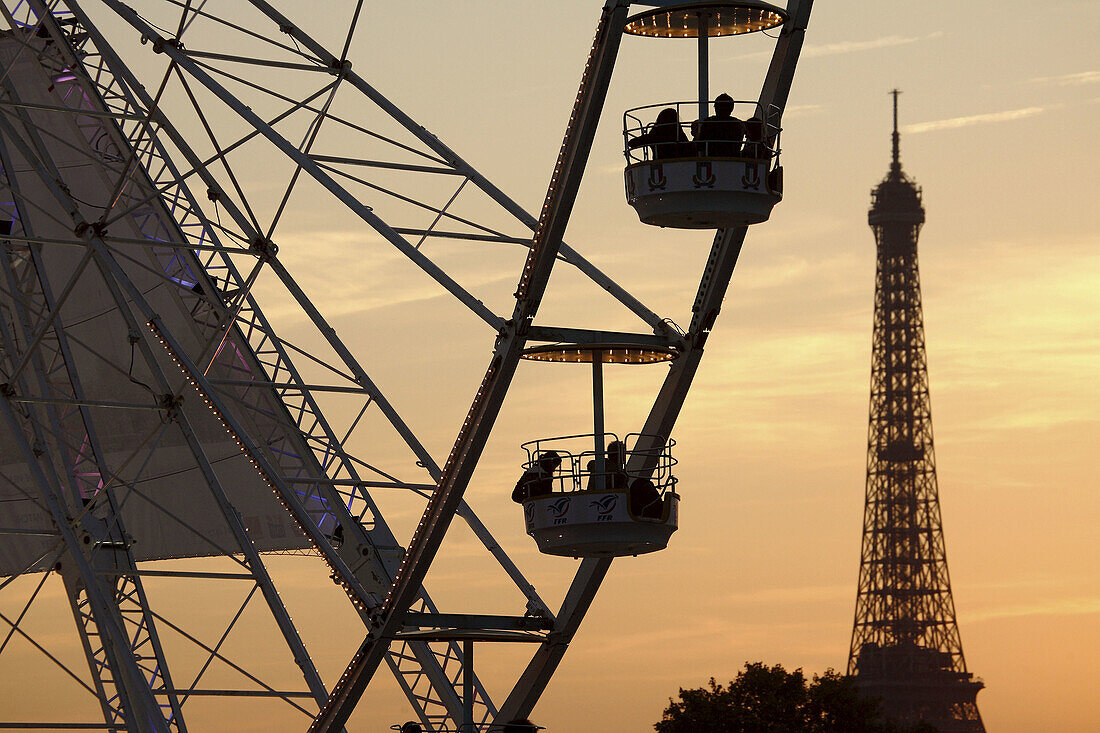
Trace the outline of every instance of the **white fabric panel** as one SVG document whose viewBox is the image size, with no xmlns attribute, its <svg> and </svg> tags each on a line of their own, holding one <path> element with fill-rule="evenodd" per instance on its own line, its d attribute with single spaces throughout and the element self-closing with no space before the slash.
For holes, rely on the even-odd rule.
<svg viewBox="0 0 1100 733">
<path fill-rule="evenodd" d="M 126 532 L 133 538 L 133 553 L 138 560 L 219 554 L 239 550 L 177 424 L 163 425 L 163 412 L 154 409 L 91 409 L 91 422 L 102 444 L 106 466 L 162 508 L 114 482 Z M 86 269 L 61 310 L 61 320 L 72 339 L 73 362 L 54 374 L 61 379 L 79 378 L 88 399 L 149 404 L 159 390 L 138 349 L 132 352 L 127 324 L 95 264 Z M 192 424 L 221 483 L 248 526 L 253 542 L 262 550 L 301 549 L 308 545 L 273 493 L 160 345 L 153 341 L 153 352 L 170 379 L 172 389 L 185 395 L 182 410 Z M 27 111 L 41 134 L 63 181 L 89 221 L 97 219 L 118 177 L 107 166 L 121 167 L 125 155 L 121 137 L 108 120 L 33 109 Z M 137 261 L 115 258 L 192 358 L 209 357 L 212 330 L 202 324 L 201 304 L 190 288 L 202 266 L 189 252 L 173 263 L 151 246 L 118 244 L 118 248 Z M 0 508 L 0 528 L 51 531 L 53 520 L 21 492 L 41 501 L 41 491 L 32 480 L 16 441 L 4 425 L 0 436 Z M 74 233 L 64 223 L 72 219 L 56 202 L 10 140 L 4 140 L 14 160 L 10 175 L 26 197 L 40 207 L 19 206 L 13 234 L 20 233 L 25 219 L 38 237 L 74 240 Z M 308 451 L 276 396 L 269 388 L 241 388 L 232 396 L 259 405 L 267 417 L 239 409 L 238 416 L 258 443 L 302 456 Z M 99 108 L 73 81 L 58 82 L 27 52 L 15 60 L 10 77 L 22 102 L 50 106 L 82 104 Z M 109 235 L 143 240 L 157 227 L 163 236 L 180 242 L 184 236 L 159 202 L 110 225 Z M 19 534 L 0 534 L 0 576 L 20 572 L 55 543 L 55 539 Z M 244 340 L 233 330 L 210 377 L 267 379 Z M 45 274 L 56 298 L 86 252 L 82 246 L 42 245 Z M 54 438 L 47 440 L 72 514 L 81 510 L 78 490 L 66 477 L 67 458 Z M 7 70 L 20 47 L 10 38 L 0 40 L 0 63 Z M 8 297 L 0 295 L 0 308 L 8 329 L 15 312 Z M 41 394 L 32 370 L 26 371 L 27 390 Z M 78 414 L 64 420 L 65 431 L 83 426 Z M 149 181 L 140 175 L 133 184 L 136 194 L 149 189 Z M 0 182 L 0 201 L 14 201 L 12 193 Z M 169 266 L 179 285 L 157 276 Z M 48 557 L 32 565 L 34 570 L 44 570 Z M 311 457 L 301 471 L 317 471 Z M 69 439 L 82 442 L 82 430 L 76 430 Z M 76 340 L 97 350 L 98 356 L 76 344 Z M 39 417 L 46 416 L 45 408 L 34 406 Z"/>
</svg>

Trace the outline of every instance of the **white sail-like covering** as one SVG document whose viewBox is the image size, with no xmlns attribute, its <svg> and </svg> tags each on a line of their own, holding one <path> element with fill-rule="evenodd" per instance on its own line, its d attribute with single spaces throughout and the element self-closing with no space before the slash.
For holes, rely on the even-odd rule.
<svg viewBox="0 0 1100 733">
<path fill-rule="evenodd" d="M 73 519 L 86 509 L 104 517 L 109 511 L 96 490 L 110 482 L 135 560 L 230 554 L 240 551 L 179 424 L 168 420 L 169 411 L 154 407 L 165 391 L 148 365 L 110 286 L 113 279 L 94 258 L 82 267 L 55 321 L 65 336 L 62 343 L 50 328 L 12 388 L 14 403 L 37 418 L 23 421 L 27 444 L 50 455 L 58 491 Z M 106 237 L 113 257 L 193 361 L 204 366 L 213 360 L 207 375 L 222 382 L 270 381 L 246 339 L 236 328 L 222 329 L 217 314 L 225 297 L 192 251 L 156 246 L 155 241 L 186 241 L 179 226 L 159 196 L 136 208 L 129 203 L 150 195 L 154 186 L 139 168 L 111 213 L 133 211 L 110 225 Z M 24 144 L 40 139 L 59 180 L 88 222 L 98 220 L 131 153 L 118 125 L 107 115 L 82 115 L 56 108 L 107 112 L 104 102 L 63 69 L 51 69 L 22 48 L 24 43 L 43 44 L 40 38 L 8 35 L 0 40 L 0 64 L 16 97 L 6 100 L 32 123 L 25 125 L 8 116 Z M 56 300 L 88 255 L 88 241 L 74 234 L 71 215 L 50 191 L 15 139 L 2 134 L 8 160 L 0 184 L 0 216 L 11 231 L 5 249 L 0 294 L 5 374 L 15 368 L 43 320 L 44 283 Z M 171 357 L 154 339 L 149 347 L 169 379 L 169 391 L 184 398 L 177 408 L 191 426 L 222 487 L 243 519 L 258 550 L 297 550 L 309 546 L 273 491 Z M 0 576 L 45 569 L 60 547 L 53 521 L 18 440 L 5 423 L 0 426 L 0 530 Z M 286 408 L 270 386 L 225 385 L 223 396 L 251 407 L 234 412 L 253 439 L 283 465 L 298 463 L 298 478 L 318 475 L 315 461 Z M 321 504 L 304 493 L 303 498 L 311 512 L 324 513 Z M 139 328 L 146 328 L 146 318 L 129 304 Z M 80 392 L 86 406 L 81 413 L 71 402 Z M 109 407 L 101 402 L 143 407 Z"/>
</svg>

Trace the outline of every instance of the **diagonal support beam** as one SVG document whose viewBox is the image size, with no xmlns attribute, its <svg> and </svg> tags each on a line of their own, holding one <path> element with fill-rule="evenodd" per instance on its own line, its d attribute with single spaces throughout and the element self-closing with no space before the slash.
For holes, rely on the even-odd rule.
<svg viewBox="0 0 1100 733">
<path fill-rule="evenodd" d="M 159 706 L 145 680 L 144 675 L 129 651 L 128 637 L 111 607 L 112 603 L 103 595 L 102 588 L 88 559 L 83 553 L 82 546 L 67 518 L 56 491 L 46 476 L 32 447 L 27 441 L 11 404 L 6 397 L 0 396 L 0 414 L 7 423 L 14 438 L 35 481 L 40 488 L 69 551 L 69 557 L 75 564 L 94 614 L 103 641 L 113 661 L 113 666 L 128 695 L 129 704 L 135 708 L 126 711 L 136 730 L 169 733 L 168 725 L 161 714 Z"/>
<path fill-rule="evenodd" d="M 717 232 L 707 268 L 699 288 L 685 350 L 675 359 L 650 412 L 628 469 L 632 475 L 644 475 L 656 466 L 641 464 L 648 455 L 654 464 L 661 448 L 657 441 L 668 440 L 701 359 L 705 342 L 717 316 L 746 234 L 746 226 Z M 590 559 L 583 560 L 558 613 L 553 632 L 536 653 L 500 709 L 497 721 L 505 721 L 530 714 L 568 648 L 612 563 L 611 559 Z"/>
<path fill-rule="evenodd" d="M 184 53 L 170 44 L 154 29 L 138 16 L 135 11 L 117 0 L 103 0 L 107 6 L 146 37 L 163 46 L 163 52 L 185 71 L 214 94 L 243 119 L 255 128 L 285 155 L 295 162 L 325 188 L 479 317 L 496 330 L 503 327 L 504 321 L 398 233 L 323 170 L 312 158 L 273 129 L 247 106 L 233 95 Z"/>
<path fill-rule="evenodd" d="M 345 69 L 345 75 L 350 84 L 362 93 L 418 139 L 423 144 L 454 167 L 457 172 L 466 177 L 525 226 L 536 232 L 539 221 L 492 183 L 450 148 L 407 115 L 353 70 Z M 562 242 L 559 250 L 564 260 L 575 266 L 658 333 L 664 333 L 668 326 L 660 317 L 566 243 Z M 321 59 L 338 61 L 335 55 L 264 0 L 248 0 L 270 18 L 284 31 Z"/>
<path fill-rule="evenodd" d="M 179 413 L 176 418 L 213 494 L 238 542 L 260 587 L 315 698 L 319 703 L 327 697 L 327 693 L 291 621 L 276 592 L 235 508 L 230 505 L 194 432 L 183 415 Z M 107 247 L 94 231 L 84 227 L 93 235 L 87 240 L 108 289 L 115 300 L 118 310 L 127 320 L 132 334 L 142 332 L 119 286 L 128 284 L 131 292 L 138 292 L 109 254 Z M 35 167 L 39 177 L 60 206 L 70 213 L 78 226 L 83 223 L 74 202 L 62 186 L 56 170 L 47 172 L 46 165 L 31 147 L 18 136 L 6 120 L 0 119 L 0 128 L 19 148 L 25 159 Z M 146 342 L 141 341 L 142 353 L 163 394 L 171 394 L 168 381 Z M 146 615 L 148 608 L 137 577 L 131 579 Z M 170 679 L 164 676 L 164 684 L 173 700 L 173 707 L 178 721 L 178 708 Z M 103 620 L 96 614 L 96 628 L 104 628 Z M 39 140 L 37 154 L 46 155 Z M 151 634 L 152 643 L 159 649 L 159 641 Z M 95 606 L 90 587 L 85 591 Z M 110 274 L 125 282 L 113 283 Z M 161 674 L 167 675 L 163 664 L 159 664 Z M 86 578 L 83 585 L 88 586 L 89 582 Z M 97 456 L 102 452 L 96 447 Z"/>
<path fill-rule="evenodd" d="M 382 607 L 379 626 L 365 640 L 310 730 L 321 732 L 333 731 L 344 725 L 398 632 L 458 507 L 506 395 L 557 256 L 579 187 L 613 70 L 629 5 L 622 0 L 608 0 L 603 10 L 569 124 L 549 186 L 539 225 L 516 291 L 517 303 L 513 316 L 502 333 L 481 386 L 433 494 Z"/>
<path fill-rule="evenodd" d="M 699 364 L 706 339 L 717 317 L 747 232 L 747 227 L 718 231 L 693 307 L 693 317 L 686 339 L 686 348 L 675 361 L 652 408 L 642 433 L 667 441 Z M 554 634 L 536 653 L 500 710 L 498 721 L 505 721 L 530 714 L 560 662 L 611 565 L 611 559 L 589 559 L 582 562 L 558 614 Z M 812 0 L 792 0 L 787 7 L 792 19 L 785 26 L 773 53 L 772 62 L 764 83 L 760 99 L 761 104 L 774 105 L 781 113 L 786 103 L 812 6 Z M 653 468 L 639 465 L 630 467 L 632 471 Z"/>
<path fill-rule="evenodd" d="M 435 652 L 422 642 L 414 642 L 409 644 L 418 661 L 419 667 L 415 670 L 401 670 L 401 675 L 408 675 L 417 680 L 431 679 L 433 686 L 437 692 L 428 694 L 436 696 L 430 698 L 424 697 L 425 693 L 418 690 L 410 698 L 415 706 L 422 706 L 428 704 L 439 704 L 444 705 L 453 710 L 459 710 L 461 705 L 451 688 L 444 668 L 448 665 L 453 666 L 462 662 L 456 645 L 451 645 L 446 655 Z M 521 584 L 522 578 L 499 546 L 488 533 L 487 529 L 477 521 L 475 516 L 470 520 L 471 526 L 489 549 L 492 554 L 500 559 L 506 570 L 514 574 L 521 588 L 528 596 L 529 600 L 528 607 L 533 608 L 543 609 L 545 604 L 538 600 L 533 588 L 528 584 Z M 105 56 L 110 55 L 110 63 L 114 65 L 125 78 L 131 92 L 139 98 L 144 99 L 143 90 L 136 83 L 129 72 L 105 42 L 93 26 L 87 25 L 88 21 L 81 13 L 75 3 L 69 0 L 69 6 L 75 10 L 78 17 L 85 26 L 84 30 L 93 37 L 99 51 Z M 352 518 L 347 517 L 347 507 L 337 499 L 330 502 L 330 507 L 336 511 L 339 522 L 342 526 L 351 527 L 351 534 L 355 541 L 345 541 L 341 551 L 350 549 L 355 550 L 356 558 L 360 549 L 365 549 L 371 545 L 371 541 L 358 536 L 364 532 L 363 528 Z M 302 306 L 310 313 L 322 335 L 329 341 L 345 360 L 350 360 L 354 371 L 362 375 L 362 371 L 342 346 L 332 329 L 328 327 L 312 307 L 312 304 Z M 270 338 L 275 350 L 280 354 L 279 359 L 286 359 L 286 355 L 282 351 L 282 343 L 274 335 L 270 333 L 269 328 L 255 303 L 249 299 L 249 306 L 252 311 L 252 316 L 258 320 L 256 324 L 259 328 L 261 333 L 266 334 L 264 338 Z M 372 503 L 371 510 L 375 515 L 375 526 L 371 533 L 372 537 L 380 532 L 389 533 Z M 289 361 L 285 361 L 279 364 L 279 368 L 287 371 L 296 382 L 301 382 L 300 376 Z M 355 474 L 354 468 L 346 462 L 353 459 L 344 453 L 338 444 L 334 444 L 344 462 L 343 468 L 351 475 Z M 197 210 L 197 203 L 187 190 L 181 186 L 178 195 L 190 202 L 191 210 Z M 314 416 L 318 421 L 318 425 L 322 425 L 328 437 L 323 439 L 331 441 L 336 440 L 327 426 L 319 412 L 315 412 Z M 174 142 L 179 143 L 178 135 L 165 120 L 161 120 L 162 130 L 167 132 Z M 490 716 L 496 712 L 478 684 L 479 693 L 483 699 L 487 710 Z M 383 410 L 392 421 L 401 421 L 387 404 L 383 405 Z M 368 600 L 360 600 L 361 596 L 355 595 L 352 599 L 359 601 L 361 611 L 372 602 Z M 334 552 L 322 538 L 318 541 L 323 549 L 322 554 Z M 179 180 L 171 161 L 165 158 L 164 163 L 167 169 Z M 370 384 L 364 373 L 361 379 L 356 378 L 345 375 L 350 381 Z M 238 324 L 239 328 L 251 333 L 253 324 Z M 390 537 L 388 542 L 381 542 L 384 547 L 396 546 L 396 540 Z M 224 268 L 228 271 L 235 271 L 231 262 L 225 261 Z M 422 601 L 428 608 L 434 608 L 425 594 Z M 414 446 L 414 450 L 418 450 L 418 454 L 426 454 L 417 442 Z M 248 225 L 237 218 L 237 222 L 248 232 Z M 179 348 L 170 344 L 170 349 L 176 354 Z M 312 519 L 308 515 L 301 520 L 312 523 Z M 181 147 L 187 155 L 189 150 L 184 143 Z M 312 437 L 321 437 L 302 434 L 308 440 Z M 323 475 L 324 467 L 316 469 Z M 305 352 L 300 352 L 310 358 L 315 358 Z M 199 384 L 202 389 L 209 394 L 209 390 Z M 208 181 L 212 188 L 216 188 L 216 183 L 212 184 Z M 239 278 L 234 274 L 235 282 L 239 282 Z M 193 161 L 194 156 L 190 155 L 188 159 Z M 122 92 L 125 96 L 127 90 L 124 88 Z M 237 212 L 233 212 L 234 218 L 238 216 Z M 196 381 L 202 383 L 201 378 Z M 307 454 L 312 455 L 308 449 Z M 200 170 L 200 175 L 205 172 Z M 201 265 L 196 271 L 201 270 Z M 370 497 L 365 497 L 368 502 Z M 315 404 L 312 409 L 316 409 Z"/>
</svg>

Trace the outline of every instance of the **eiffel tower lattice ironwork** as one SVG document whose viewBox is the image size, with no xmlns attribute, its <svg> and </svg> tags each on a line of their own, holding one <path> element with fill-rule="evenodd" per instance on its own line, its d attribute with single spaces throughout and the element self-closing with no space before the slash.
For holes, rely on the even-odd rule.
<svg viewBox="0 0 1100 733">
<path fill-rule="evenodd" d="M 894 90 L 893 158 L 888 175 L 873 191 L 869 222 L 876 239 L 877 259 L 865 514 L 858 590 L 848 668 L 862 690 L 881 699 L 885 715 L 906 725 L 926 721 L 942 733 L 984 732 L 975 697 L 984 684 L 967 671 L 957 624 L 947 564 L 936 475 L 917 249 L 918 234 L 924 219 L 920 188 L 901 170 L 897 121 L 897 90 Z"/>
</svg>

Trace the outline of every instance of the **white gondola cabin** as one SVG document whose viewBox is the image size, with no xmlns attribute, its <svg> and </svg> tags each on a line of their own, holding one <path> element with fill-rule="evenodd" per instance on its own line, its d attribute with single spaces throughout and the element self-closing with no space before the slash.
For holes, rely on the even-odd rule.
<svg viewBox="0 0 1100 733">
<path fill-rule="evenodd" d="M 677 356 L 673 349 L 610 344 L 569 344 L 534 347 L 523 352 L 526 359 L 544 361 L 592 363 L 594 433 L 536 440 L 523 444 L 527 456 L 523 473 L 513 493 L 513 499 L 523 505 L 526 532 L 534 538 L 541 553 L 570 557 L 614 557 L 638 555 L 664 549 L 678 524 L 678 494 L 672 469 L 676 462 L 670 451 L 675 442 L 657 435 L 630 434 L 623 440 L 603 429 L 602 364 L 609 363 L 641 364 L 667 361 Z"/>
<path fill-rule="evenodd" d="M 627 165 L 625 172 L 626 197 L 643 223 L 657 226 L 694 229 L 713 229 L 766 222 L 774 205 L 782 199 L 782 168 L 779 163 L 780 110 L 753 102 L 735 101 L 725 93 L 712 100 L 709 95 L 708 38 L 762 31 L 780 26 L 788 19 L 785 11 L 767 3 L 754 0 L 735 2 L 652 2 L 659 7 L 631 16 L 625 29 L 629 34 L 662 38 L 697 38 L 699 51 L 699 95 L 697 101 L 665 103 L 636 108 L 625 112 L 623 130 Z"/>
<path fill-rule="evenodd" d="M 595 467 L 597 454 L 593 449 L 577 450 L 578 445 L 591 446 L 596 436 L 589 434 L 539 440 L 524 445 L 528 455 L 524 476 L 530 476 L 530 492 L 523 500 L 525 527 L 543 553 L 571 557 L 612 557 L 644 554 L 666 548 L 670 535 L 677 530 L 679 495 L 675 492 L 676 479 L 672 472 L 675 461 L 670 452 L 675 441 L 663 441 L 657 436 L 629 435 L 623 443 L 614 434 L 606 433 L 602 437 L 610 440 L 604 452 L 603 467 Z M 538 470 L 549 454 L 560 463 L 552 471 Z M 649 465 L 653 470 L 632 467 Z"/>
</svg>

